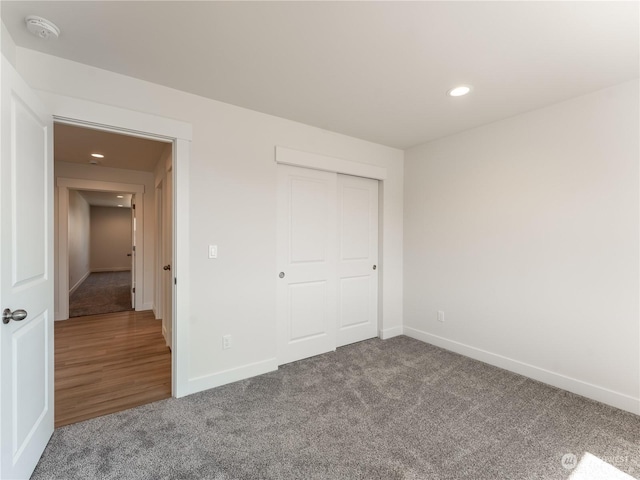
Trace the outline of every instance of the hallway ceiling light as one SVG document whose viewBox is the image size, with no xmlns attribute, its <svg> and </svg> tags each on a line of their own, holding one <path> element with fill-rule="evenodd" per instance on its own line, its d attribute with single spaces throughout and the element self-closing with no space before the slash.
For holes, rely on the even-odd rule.
<svg viewBox="0 0 640 480">
<path fill-rule="evenodd" d="M 38 16 L 30 15 L 25 18 L 26 26 L 29 32 L 38 37 L 45 40 L 50 38 L 57 39 L 60 33 L 60 29 L 50 21 Z"/>
<path fill-rule="evenodd" d="M 97 158 L 104 158 L 104 155 L 99 153 L 92 153 L 91 156 Z"/>
<path fill-rule="evenodd" d="M 119 207 L 123 207 L 125 205 L 120 204 L 116 205 Z"/>
<path fill-rule="evenodd" d="M 471 90 L 471 86 L 467 85 L 460 85 L 448 91 L 447 93 L 449 96 L 456 97 L 467 95 Z"/>
<path fill-rule="evenodd" d="M 117 198 L 122 199 L 125 197 L 122 195 L 117 195 Z"/>
</svg>

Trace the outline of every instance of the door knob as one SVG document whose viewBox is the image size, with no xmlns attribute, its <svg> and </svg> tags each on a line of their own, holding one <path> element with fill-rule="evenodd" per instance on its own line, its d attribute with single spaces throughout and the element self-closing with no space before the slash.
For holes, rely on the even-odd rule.
<svg viewBox="0 0 640 480">
<path fill-rule="evenodd" d="M 130 253 L 128 253 L 127 256 L 130 257 L 133 255 Z"/>
<path fill-rule="evenodd" d="M 280 272 L 279 274 L 279 278 L 283 278 L 285 277 L 285 273 L 284 272 Z"/>
<path fill-rule="evenodd" d="M 11 310 L 7 308 L 3 311 L 2 320 L 5 325 L 11 321 L 9 320 L 19 321 L 24 320 L 27 316 L 27 311 L 20 309 L 16 310 L 12 312 Z"/>
<path fill-rule="evenodd" d="M 376 270 L 377 269 L 377 265 L 373 265 L 373 270 Z"/>
<path fill-rule="evenodd" d="M 166 270 L 171 270 L 171 266 L 169 264 L 164 266 L 163 265 L 163 270 L 168 271 Z"/>
</svg>

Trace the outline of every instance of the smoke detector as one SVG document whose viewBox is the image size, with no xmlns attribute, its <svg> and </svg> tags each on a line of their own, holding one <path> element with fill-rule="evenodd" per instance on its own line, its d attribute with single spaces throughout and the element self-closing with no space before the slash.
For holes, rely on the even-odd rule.
<svg viewBox="0 0 640 480">
<path fill-rule="evenodd" d="M 57 39 L 60 33 L 60 29 L 56 25 L 49 21 L 43 18 L 38 16 L 30 15 L 25 18 L 25 22 L 28 30 L 34 35 L 40 38 L 45 39 L 54 38 L 52 39 Z"/>
</svg>

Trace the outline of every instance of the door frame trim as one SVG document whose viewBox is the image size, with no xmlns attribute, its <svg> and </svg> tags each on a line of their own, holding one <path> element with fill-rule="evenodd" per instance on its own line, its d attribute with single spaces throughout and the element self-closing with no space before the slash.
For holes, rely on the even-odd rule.
<svg viewBox="0 0 640 480">
<path fill-rule="evenodd" d="M 57 288 L 58 292 L 56 300 L 57 306 L 55 310 L 55 320 L 67 320 L 69 316 L 69 253 L 68 242 L 69 190 L 85 190 L 144 194 L 145 189 L 144 185 L 134 184 L 129 184 L 72 178 L 59 177 L 56 182 L 57 194 L 57 207 L 58 219 L 56 239 L 57 245 L 55 256 L 57 263 L 55 270 Z M 142 265 L 144 248 L 143 238 L 144 224 L 144 206 L 143 201 L 139 208 L 141 218 L 138 222 L 140 228 L 136 230 L 136 245 L 140 245 L 136 254 L 136 285 L 144 284 L 140 280 L 143 275 Z M 136 301 L 135 310 L 142 310 L 143 302 L 141 296 L 136 295 Z"/>
<path fill-rule="evenodd" d="M 172 396 L 178 398 L 188 394 L 188 330 L 190 314 L 189 293 L 189 267 L 190 263 L 189 246 L 189 169 L 192 135 L 192 124 L 181 121 L 107 105 L 39 90 L 34 90 L 49 108 L 55 122 L 87 127 L 146 138 L 153 138 L 171 142 L 173 146 L 173 166 L 174 182 L 173 186 L 174 240 L 172 271 L 174 275 L 173 305 Z"/>
</svg>

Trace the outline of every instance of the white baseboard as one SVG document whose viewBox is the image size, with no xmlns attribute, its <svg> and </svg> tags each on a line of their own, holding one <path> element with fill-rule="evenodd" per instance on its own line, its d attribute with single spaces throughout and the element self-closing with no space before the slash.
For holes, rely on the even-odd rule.
<svg viewBox="0 0 640 480">
<path fill-rule="evenodd" d="M 90 275 L 91 271 L 87 271 L 81 278 L 78 282 L 71 287 L 69 291 L 69 295 L 71 295 L 87 278 Z"/>
<path fill-rule="evenodd" d="M 112 272 L 132 271 L 130 265 L 129 267 L 125 267 L 105 268 L 93 268 L 91 269 L 91 273 Z"/>
<path fill-rule="evenodd" d="M 153 310 L 154 304 L 153 306 L 153 302 L 145 302 L 147 303 L 143 303 L 140 308 L 136 308 L 137 311 L 142 311 Z M 136 294 L 137 296 L 137 293 Z"/>
<path fill-rule="evenodd" d="M 403 326 L 401 325 L 399 326 L 379 330 L 379 338 L 383 340 L 385 340 L 393 337 L 398 336 L 403 334 Z"/>
<path fill-rule="evenodd" d="M 533 379 L 553 386 L 612 406 L 635 414 L 640 415 L 640 398 L 636 398 L 589 383 L 538 367 L 458 342 L 406 326 L 403 329 L 405 335 L 416 339 L 486 363 Z"/>
<path fill-rule="evenodd" d="M 187 395 L 195 393 L 220 386 L 273 371 L 278 369 L 276 358 L 270 359 L 219 372 L 194 378 L 188 380 Z"/>
<path fill-rule="evenodd" d="M 165 340 L 166 345 L 169 347 L 170 347 L 170 343 L 168 339 L 167 331 L 166 327 L 163 321 L 162 328 L 162 335 Z"/>
</svg>

